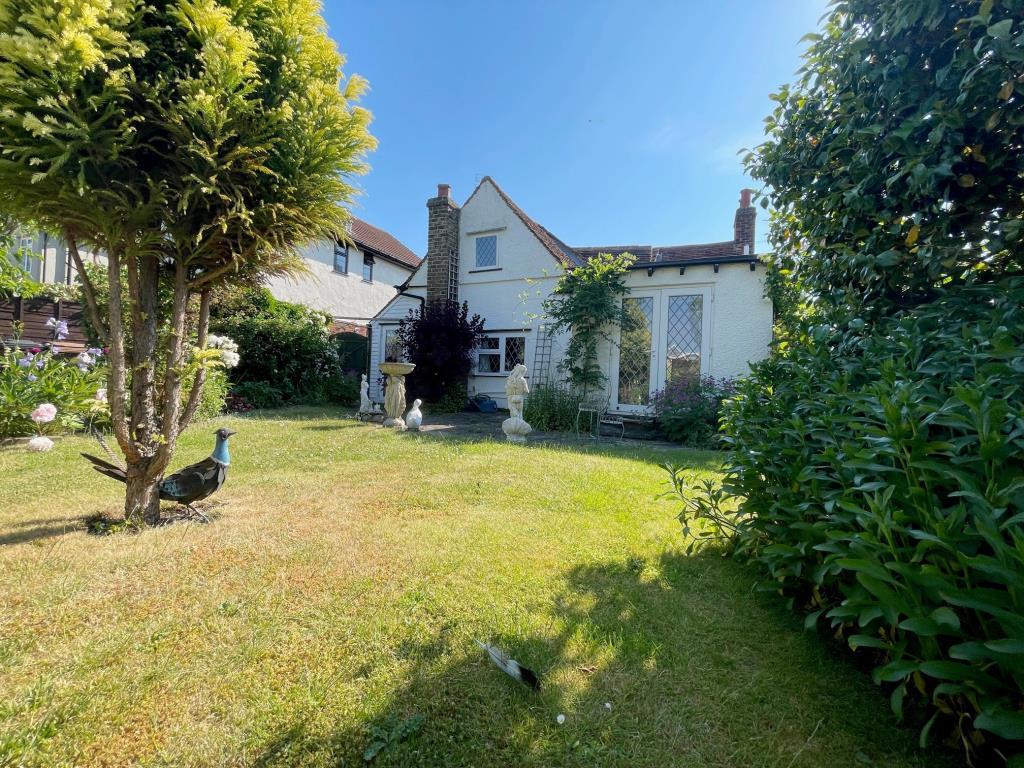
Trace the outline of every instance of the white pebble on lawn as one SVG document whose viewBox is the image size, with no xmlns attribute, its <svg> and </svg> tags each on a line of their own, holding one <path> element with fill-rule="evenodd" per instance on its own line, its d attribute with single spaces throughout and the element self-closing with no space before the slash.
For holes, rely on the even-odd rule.
<svg viewBox="0 0 1024 768">
<path fill-rule="evenodd" d="M 556 722 L 560 725 L 564 724 L 566 717 L 564 714 L 559 714 L 556 718 Z"/>
</svg>

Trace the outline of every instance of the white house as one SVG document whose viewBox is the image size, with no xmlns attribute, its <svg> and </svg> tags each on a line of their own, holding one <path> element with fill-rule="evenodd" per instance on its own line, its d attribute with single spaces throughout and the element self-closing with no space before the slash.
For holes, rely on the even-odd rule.
<svg viewBox="0 0 1024 768">
<path fill-rule="evenodd" d="M 295 277 L 277 277 L 268 281 L 267 286 L 276 299 L 308 306 L 329 313 L 339 326 L 364 327 L 397 293 L 397 286 L 405 283 L 421 263 L 421 259 L 392 235 L 353 216 L 348 234 L 352 244 L 329 241 L 318 242 L 303 249 L 302 254 L 309 272 Z"/>
<path fill-rule="evenodd" d="M 397 352 L 396 325 L 423 301 L 448 298 L 468 302 L 470 312 L 483 316 L 487 333 L 476 353 L 476 364 L 468 383 L 470 394 L 487 393 L 504 406 L 504 378 L 518 362 L 527 364 L 533 384 L 554 379 L 568 340 L 566 333 L 552 338 L 545 330 L 542 305 L 564 270 L 580 266 L 597 253 L 631 253 L 637 258 L 625 281 L 631 293 L 624 299 L 649 332 L 633 332 L 602 350 L 600 364 L 607 377 L 608 402 L 615 411 L 633 411 L 645 409 L 651 395 L 677 376 L 695 374 L 729 377 L 744 376 L 750 363 L 766 357 L 772 336 L 773 306 L 764 296 L 764 270 L 754 252 L 755 209 L 751 205 L 749 190 L 743 190 L 731 240 L 707 244 L 656 247 L 648 245 L 569 246 L 527 215 L 490 177 L 485 177 L 461 208 L 451 197 L 449 185 L 439 185 L 437 197 L 428 200 L 428 247 L 426 259 L 376 317 L 371 330 L 371 368 Z M 381 394 L 379 388 L 370 393 L 377 399 Z"/>
</svg>

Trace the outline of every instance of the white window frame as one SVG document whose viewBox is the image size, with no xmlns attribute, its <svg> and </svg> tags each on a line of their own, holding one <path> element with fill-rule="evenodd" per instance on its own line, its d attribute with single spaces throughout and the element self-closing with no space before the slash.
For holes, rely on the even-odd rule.
<svg viewBox="0 0 1024 768">
<path fill-rule="evenodd" d="M 481 233 L 474 236 L 474 270 L 488 270 L 500 268 L 500 261 L 498 243 L 499 239 L 497 233 Z M 478 242 L 484 238 L 493 238 L 495 246 L 494 255 L 494 264 L 482 265 L 478 263 Z"/>
<path fill-rule="evenodd" d="M 484 333 L 481 338 L 498 339 L 497 348 L 483 348 L 478 345 L 475 350 L 474 370 L 472 375 L 495 377 L 505 377 L 511 373 L 513 367 L 508 367 L 506 356 L 506 338 L 518 338 L 523 340 L 523 360 L 524 364 L 527 354 L 527 333 L 519 331 L 504 332 Z M 480 359 L 481 355 L 498 355 L 500 360 L 500 371 L 480 371 Z"/>
</svg>

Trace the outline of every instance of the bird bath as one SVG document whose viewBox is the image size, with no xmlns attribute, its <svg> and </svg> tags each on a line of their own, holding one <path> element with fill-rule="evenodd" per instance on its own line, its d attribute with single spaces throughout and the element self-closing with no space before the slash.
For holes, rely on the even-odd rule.
<svg viewBox="0 0 1024 768">
<path fill-rule="evenodd" d="M 386 418 L 384 422 L 384 427 L 394 427 L 404 431 L 406 426 L 403 417 L 406 408 L 405 385 L 405 377 L 415 369 L 415 364 L 400 362 L 386 362 L 378 364 L 380 371 L 388 377 L 385 390 L 385 410 Z"/>
</svg>

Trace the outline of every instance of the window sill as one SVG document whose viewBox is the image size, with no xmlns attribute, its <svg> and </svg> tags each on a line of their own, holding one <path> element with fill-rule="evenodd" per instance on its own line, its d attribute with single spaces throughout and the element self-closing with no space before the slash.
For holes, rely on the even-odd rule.
<svg viewBox="0 0 1024 768">
<path fill-rule="evenodd" d="M 474 372 L 469 375 L 480 377 L 497 378 L 502 378 L 510 376 L 511 371 L 508 372 L 488 373 Z"/>
<path fill-rule="evenodd" d="M 502 271 L 502 267 L 487 267 L 485 268 L 479 268 L 469 269 L 467 273 L 471 274 Z"/>
<path fill-rule="evenodd" d="M 362 281 L 360 282 L 367 284 L 373 284 L 373 282 L 372 280 L 368 280 L 364 278 L 360 280 Z"/>
<path fill-rule="evenodd" d="M 341 276 L 348 277 L 350 273 L 336 269 L 335 269 L 331 271 L 333 272 L 333 274 Z"/>
</svg>

